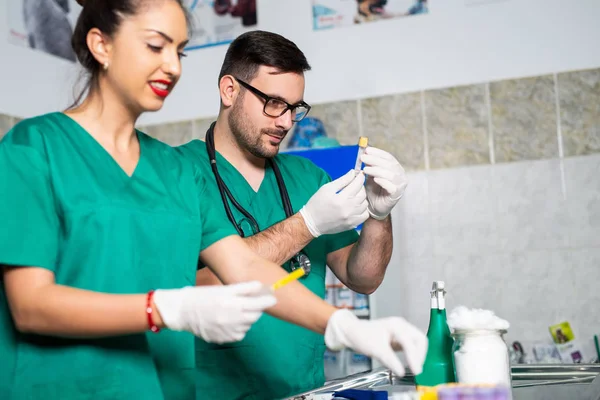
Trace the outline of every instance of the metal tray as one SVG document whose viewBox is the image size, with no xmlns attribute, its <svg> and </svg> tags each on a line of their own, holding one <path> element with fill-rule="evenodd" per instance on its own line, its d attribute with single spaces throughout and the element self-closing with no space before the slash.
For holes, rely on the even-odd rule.
<svg viewBox="0 0 600 400">
<path fill-rule="evenodd" d="M 511 374 L 513 393 L 520 392 L 525 393 L 527 388 L 535 388 L 555 386 L 564 386 L 572 392 L 566 395 L 569 399 L 596 400 L 600 399 L 600 364 L 559 364 L 543 365 L 537 364 L 535 365 L 515 365 L 511 367 Z M 389 393 L 408 391 L 415 389 L 414 375 L 408 374 L 403 377 L 397 377 L 388 370 L 383 368 L 354 375 L 328 382 L 323 386 L 314 390 L 289 397 L 288 400 L 303 400 L 309 398 L 313 395 L 325 394 L 347 389 L 364 389 L 385 390 Z M 558 399 L 555 389 L 551 389 L 552 397 Z M 529 398 L 540 397 L 528 395 L 514 397 Z M 574 385 L 579 387 L 571 390 Z M 599 397 L 593 397 L 596 392 Z"/>
</svg>

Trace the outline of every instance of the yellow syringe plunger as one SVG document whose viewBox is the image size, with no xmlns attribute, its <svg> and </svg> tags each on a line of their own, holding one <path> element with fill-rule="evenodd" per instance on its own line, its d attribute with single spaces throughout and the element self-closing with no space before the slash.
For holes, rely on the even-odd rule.
<svg viewBox="0 0 600 400">
<path fill-rule="evenodd" d="M 300 278 L 305 275 L 305 272 L 303 268 L 297 268 L 297 269 L 293 271 L 272 285 L 272 289 L 275 290 L 280 288 L 286 285 L 291 282 Z"/>
<path fill-rule="evenodd" d="M 368 138 L 366 137 L 360 137 L 358 142 L 358 146 L 364 148 L 366 148 L 368 144 Z"/>
</svg>

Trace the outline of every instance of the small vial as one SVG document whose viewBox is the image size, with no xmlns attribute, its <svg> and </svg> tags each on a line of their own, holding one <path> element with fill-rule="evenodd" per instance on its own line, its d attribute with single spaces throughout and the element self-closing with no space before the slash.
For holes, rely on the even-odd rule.
<svg viewBox="0 0 600 400">
<path fill-rule="evenodd" d="M 505 387 L 497 387 L 495 390 L 495 395 L 494 400 L 510 400 L 511 398 L 511 394 L 509 389 Z"/>
<path fill-rule="evenodd" d="M 363 155 L 368 144 L 368 138 L 366 137 L 360 137 L 358 143 L 359 148 L 354 169 L 358 173 L 361 169 L 362 164 L 361 157 Z"/>
<path fill-rule="evenodd" d="M 447 387 L 449 388 L 443 388 L 439 389 L 438 394 L 438 400 L 460 400 L 460 393 L 457 388 L 451 387 Z"/>
<path fill-rule="evenodd" d="M 477 400 L 496 400 L 496 395 L 495 397 L 496 389 L 493 387 L 476 387 L 475 390 Z"/>
</svg>

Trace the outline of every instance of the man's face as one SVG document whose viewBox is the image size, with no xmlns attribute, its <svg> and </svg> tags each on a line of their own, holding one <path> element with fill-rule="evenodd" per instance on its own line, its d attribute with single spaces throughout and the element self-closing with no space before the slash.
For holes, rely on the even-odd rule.
<svg viewBox="0 0 600 400">
<path fill-rule="evenodd" d="M 263 113 L 266 100 L 240 85 L 240 95 L 236 98 L 228 118 L 230 128 L 240 147 L 257 157 L 264 158 L 271 158 L 277 155 L 281 142 L 293 125 L 292 116 L 290 109 L 277 118 Z M 247 83 L 267 95 L 294 105 L 303 100 L 305 83 L 303 74 L 291 73 L 279 73 L 276 69 L 271 67 L 261 66 L 253 80 Z"/>
</svg>

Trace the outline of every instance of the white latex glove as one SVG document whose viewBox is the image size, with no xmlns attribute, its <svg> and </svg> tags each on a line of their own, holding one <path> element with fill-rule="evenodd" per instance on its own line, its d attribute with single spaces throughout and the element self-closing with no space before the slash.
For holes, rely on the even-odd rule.
<svg viewBox="0 0 600 400">
<path fill-rule="evenodd" d="M 153 299 L 157 309 L 166 327 L 175 331 L 188 331 L 208 342 L 220 343 L 233 342 L 242 340 L 250 328 L 260 317 L 265 309 L 274 306 L 277 298 L 260 282 L 254 281 L 237 284 L 217 286 L 207 286 L 201 287 L 191 286 L 178 289 L 156 290 Z"/>
<path fill-rule="evenodd" d="M 387 152 L 374 147 L 367 147 L 360 160 L 366 165 L 363 170 L 365 175 L 367 175 L 366 190 L 369 205 L 368 206 L 369 213 L 374 219 L 382 220 L 386 218 L 403 195 L 408 184 L 408 180 L 404 169 L 393 155 Z"/>
<path fill-rule="evenodd" d="M 362 320 L 358 318 L 349 310 L 338 310 L 331 317 L 326 328 L 325 337 L 325 344 L 330 350 L 337 351 L 343 348 L 348 347 L 359 353 L 378 360 L 395 374 L 401 377 L 405 375 L 405 369 L 394 351 L 403 350 L 409 367 L 413 374 L 417 375 L 421 373 L 428 347 L 428 341 L 426 335 L 402 318 L 394 317 L 371 320 Z"/>
<path fill-rule="evenodd" d="M 358 173 L 354 170 L 350 170 L 347 174 L 322 186 L 309 200 L 300 212 L 310 233 L 316 238 L 324 234 L 331 234 L 353 229 L 365 221 L 369 215 L 367 208 L 368 206 L 364 184 L 365 180 L 362 172 Z"/>
</svg>

